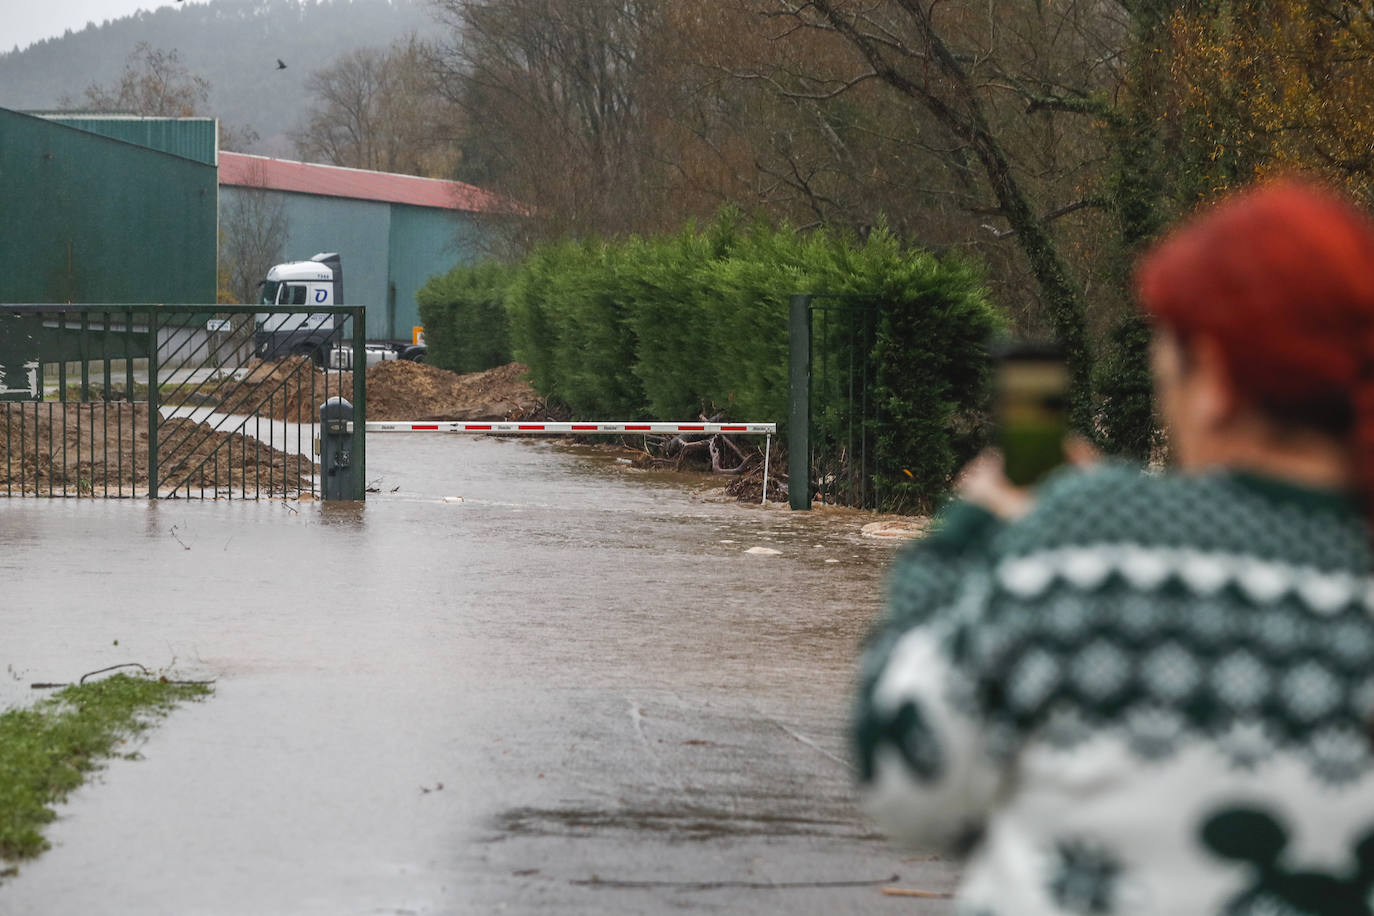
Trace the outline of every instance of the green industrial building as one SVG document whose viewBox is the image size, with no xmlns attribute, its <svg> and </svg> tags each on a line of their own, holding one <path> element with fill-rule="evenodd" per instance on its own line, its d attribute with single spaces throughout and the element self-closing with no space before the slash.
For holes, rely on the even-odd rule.
<svg viewBox="0 0 1374 916">
<path fill-rule="evenodd" d="M 147 119 L 115 116 L 35 115 L 0 108 L 0 303 L 203 303 L 216 301 L 217 205 L 216 122 L 212 119 Z"/>
<path fill-rule="evenodd" d="M 344 304 L 366 306 L 368 339 L 411 339 L 413 329 L 420 324 L 415 294 L 431 277 L 480 257 L 482 234 L 481 215 L 501 212 L 500 199 L 478 188 L 458 182 L 221 152 L 219 175 L 222 213 L 251 194 L 279 207 L 286 226 L 281 260 L 305 260 L 320 252 L 337 252 L 341 256 L 345 281 Z"/>
<path fill-rule="evenodd" d="M 232 231 L 224 217 L 246 198 L 264 199 L 285 218 L 277 260 L 304 260 L 320 252 L 339 252 L 347 280 L 345 304 L 366 306 L 369 339 L 410 339 L 419 321 L 415 294 L 431 277 L 478 258 L 482 251 L 482 216 L 504 209 L 496 196 L 464 183 L 252 156 L 218 150 L 218 124 L 213 118 L 162 118 L 65 112 L 18 112 L 0 108 L 0 297 L 0 303 L 210 303 L 217 302 L 219 234 Z"/>
</svg>

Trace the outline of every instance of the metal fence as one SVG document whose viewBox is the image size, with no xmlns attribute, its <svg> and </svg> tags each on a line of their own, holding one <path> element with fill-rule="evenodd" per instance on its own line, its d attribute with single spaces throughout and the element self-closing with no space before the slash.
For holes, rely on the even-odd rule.
<svg viewBox="0 0 1374 916">
<path fill-rule="evenodd" d="M 879 374 L 874 354 L 882 304 L 872 298 L 822 294 L 797 294 L 790 299 L 790 339 L 789 498 L 792 509 L 809 509 L 815 498 L 825 503 L 882 510 L 890 508 L 878 464 L 877 438 L 882 424 L 882 404 L 869 396 Z"/>
<path fill-rule="evenodd" d="M 363 373 L 346 372 L 336 366 L 365 366 L 363 307 L 162 306 L 135 305 L 0 305 L 0 495 L 15 497 L 196 498 L 250 499 L 319 496 L 319 471 L 315 456 L 321 403 L 339 396 L 353 402 L 356 422 L 351 454 L 358 490 L 350 498 L 363 499 L 365 394 Z"/>
</svg>

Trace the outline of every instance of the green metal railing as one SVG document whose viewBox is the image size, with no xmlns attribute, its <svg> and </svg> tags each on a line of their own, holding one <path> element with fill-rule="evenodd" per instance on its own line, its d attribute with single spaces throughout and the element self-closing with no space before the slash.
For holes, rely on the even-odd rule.
<svg viewBox="0 0 1374 916">
<path fill-rule="evenodd" d="M 143 498 L 294 498 L 319 492 L 314 450 L 320 404 L 332 396 L 352 400 L 356 418 L 365 419 L 363 307 L 161 306 L 135 305 L 0 305 L 0 493 L 7 496 Z M 365 464 L 363 424 L 359 422 L 352 449 L 358 491 L 351 498 L 362 499 Z M 272 335 L 261 335 L 256 317 L 265 314 L 291 328 Z M 322 316 L 294 327 L 293 316 Z M 339 365 L 358 366 L 358 373 L 346 373 Z"/>
</svg>

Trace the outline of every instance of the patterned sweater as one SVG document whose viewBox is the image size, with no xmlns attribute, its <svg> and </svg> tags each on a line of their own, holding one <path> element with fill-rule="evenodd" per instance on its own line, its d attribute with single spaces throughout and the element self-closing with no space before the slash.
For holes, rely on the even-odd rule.
<svg viewBox="0 0 1374 916">
<path fill-rule="evenodd" d="M 972 850 L 958 910 L 969 916 L 1038 916 L 1042 914 L 1341 914 L 1374 914 L 1374 773 L 1369 732 L 1374 705 L 1374 593 L 1369 530 L 1349 500 L 1241 473 L 1157 477 L 1112 466 L 1086 474 L 1063 474 L 1044 486 L 1032 514 L 1009 526 L 970 506 L 954 505 L 934 535 L 905 549 L 891 573 L 889 612 L 865 651 L 854 734 L 865 806 L 888 831 L 912 845 L 953 844 Z"/>
</svg>

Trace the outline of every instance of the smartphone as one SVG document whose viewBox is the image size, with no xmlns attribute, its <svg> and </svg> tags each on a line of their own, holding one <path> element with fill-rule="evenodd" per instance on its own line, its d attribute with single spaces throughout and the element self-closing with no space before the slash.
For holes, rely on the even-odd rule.
<svg viewBox="0 0 1374 916">
<path fill-rule="evenodd" d="M 1004 457 L 1006 476 L 1017 486 L 1032 486 L 1065 462 L 1064 439 L 1068 432 L 1069 375 L 1062 348 L 1048 343 L 1017 341 L 996 346 L 997 439 Z"/>
</svg>

